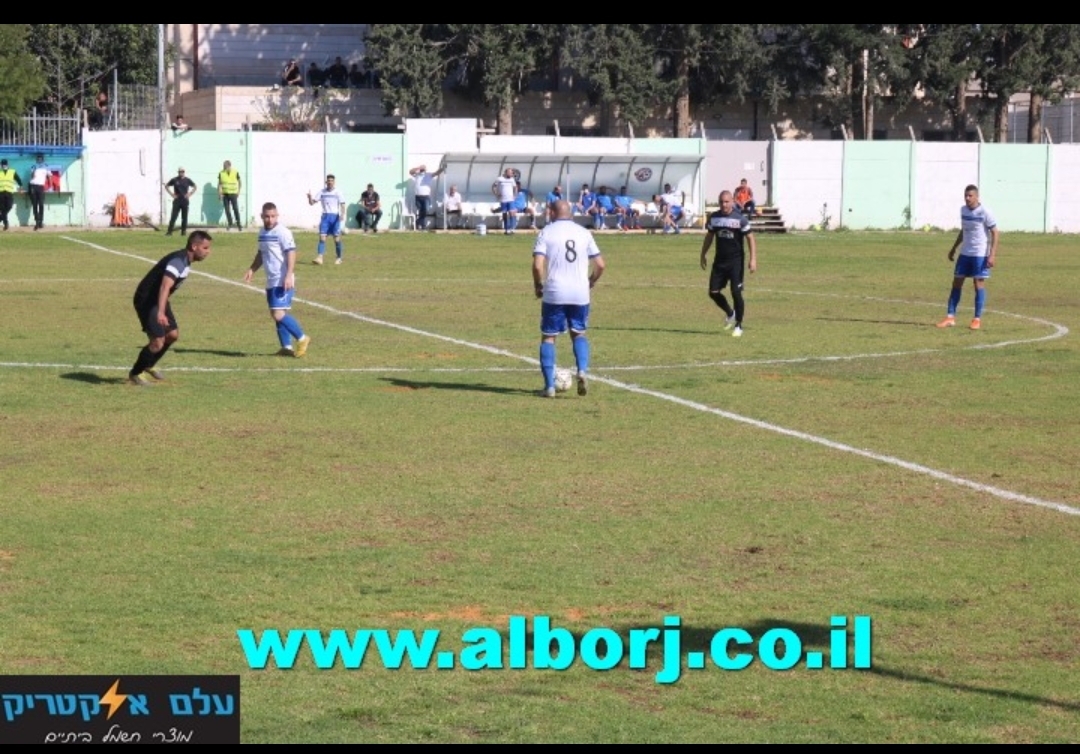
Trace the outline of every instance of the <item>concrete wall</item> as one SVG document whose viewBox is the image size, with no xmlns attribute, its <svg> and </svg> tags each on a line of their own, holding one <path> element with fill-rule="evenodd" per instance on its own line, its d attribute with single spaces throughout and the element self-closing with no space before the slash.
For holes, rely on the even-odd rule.
<svg viewBox="0 0 1080 754">
<path fill-rule="evenodd" d="M 65 169 L 62 180 L 65 193 L 49 197 L 46 220 L 49 225 L 108 225 L 110 218 L 103 208 L 124 192 L 132 215 L 149 214 L 157 223 L 167 219 L 169 206 L 160 186 L 183 165 L 197 185 L 190 223 L 215 227 L 223 222 L 223 209 L 216 196 L 216 178 L 227 158 L 242 174 L 241 212 L 248 223 L 256 222 L 262 202 L 276 201 L 284 221 L 292 227 L 315 229 L 319 210 L 307 204 L 306 191 L 317 191 L 331 171 L 349 202 L 350 226 L 357 201 L 367 182 L 374 183 L 388 212 L 398 198 L 408 198 L 408 169 L 424 161 L 433 171 L 449 154 L 453 159 L 435 194 L 452 181 L 486 201 L 491 182 L 504 164 L 521 169 L 525 185 L 541 197 L 558 181 L 572 198 L 583 183 L 629 186 L 633 195 L 645 199 L 667 181 L 688 194 L 687 200 L 700 206 L 715 199 L 704 193 L 716 146 L 700 140 L 476 136 L 475 120 L 409 121 L 407 132 L 392 134 L 343 134 L 192 131 L 178 136 L 168 131 L 86 132 L 84 155 Z M 1002 230 L 1080 233 L 1080 146 L 902 142 L 781 141 L 773 143 L 737 143 L 740 148 L 755 144 L 766 155 L 771 146 L 770 197 L 790 227 L 801 229 L 827 222 L 831 228 L 958 227 L 965 185 L 979 185 L 984 203 L 994 211 Z M 13 219 L 26 226 L 27 209 L 19 198 Z"/>
</svg>

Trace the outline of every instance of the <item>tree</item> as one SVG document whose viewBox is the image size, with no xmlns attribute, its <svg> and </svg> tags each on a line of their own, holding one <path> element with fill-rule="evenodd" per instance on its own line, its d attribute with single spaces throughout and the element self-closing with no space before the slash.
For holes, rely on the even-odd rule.
<svg viewBox="0 0 1080 754">
<path fill-rule="evenodd" d="M 1002 143 L 1008 141 L 1008 107 L 1012 95 L 1021 92 L 1031 92 L 1028 141 L 1042 141 L 1041 110 L 1044 101 L 1057 102 L 1080 82 L 1080 34 L 1076 25 L 1060 24 L 987 24 L 980 27 L 987 41 L 988 52 L 983 59 L 979 74 L 985 92 L 993 97 L 996 140 Z"/>
<path fill-rule="evenodd" d="M 861 139 L 873 139 L 874 113 L 887 99 L 900 108 L 914 96 L 907 67 L 910 63 L 896 24 L 809 24 L 803 26 L 804 46 L 801 61 L 804 81 L 817 87 L 826 104 L 824 119 L 827 124 L 846 127 Z"/>
<path fill-rule="evenodd" d="M 550 64 L 562 35 L 561 26 L 552 24 L 454 24 L 449 26 L 451 37 L 449 51 L 449 59 L 458 90 L 475 100 L 497 108 L 497 133 L 512 134 L 514 104 L 517 97 L 525 89 L 529 78 Z"/>
<path fill-rule="evenodd" d="M 941 108 L 949 114 L 951 125 L 951 137 L 953 141 L 963 141 L 966 137 L 968 121 L 968 90 L 986 52 L 984 38 L 976 24 L 911 24 L 901 26 L 900 35 L 910 60 L 909 75 L 911 88 L 920 92 L 924 103 Z"/>
<path fill-rule="evenodd" d="M 27 46 L 28 24 L 2 24 L 0 28 L 0 79 L 4 84 L 0 89 L 0 120 L 14 118 L 25 114 L 29 106 L 40 98 L 45 90 L 45 81 L 39 61 L 31 55 Z"/>
<path fill-rule="evenodd" d="M 366 44 L 365 67 L 377 75 L 380 82 L 383 105 L 387 114 L 397 112 L 408 117 L 422 117 L 436 114 L 442 108 L 442 91 L 449 63 L 446 50 L 450 34 L 445 24 L 373 24 L 369 28 Z"/>
<path fill-rule="evenodd" d="M 673 100 L 673 132 L 675 137 L 684 138 L 690 136 L 691 72 L 699 68 L 703 60 L 705 45 L 712 25 L 700 24 L 650 24 L 650 33 L 660 67 L 662 78 L 670 83 Z"/>
<path fill-rule="evenodd" d="M 115 69 L 118 82 L 125 84 L 154 84 L 157 80 L 157 26 L 141 24 L 31 24 L 28 40 L 28 49 L 40 59 L 47 81 L 47 90 L 42 102 L 58 113 L 81 109 L 83 100 L 106 87 Z"/>
<path fill-rule="evenodd" d="M 656 105 L 666 97 L 666 87 L 657 76 L 655 70 L 655 50 L 647 43 L 646 24 L 576 24 L 568 27 L 565 39 L 565 48 L 573 62 L 573 69 L 590 84 L 590 97 L 604 109 L 601 120 L 605 134 L 615 135 L 616 120 L 638 126 L 655 111 Z"/>
</svg>

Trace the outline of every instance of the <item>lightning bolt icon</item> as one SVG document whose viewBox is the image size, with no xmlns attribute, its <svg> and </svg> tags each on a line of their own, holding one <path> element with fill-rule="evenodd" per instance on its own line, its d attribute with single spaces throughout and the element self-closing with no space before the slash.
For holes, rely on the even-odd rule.
<svg viewBox="0 0 1080 754">
<path fill-rule="evenodd" d="M 109 706 L 109 711 L 107 715 L 107 720 L 111 718 L 116 711 L 120 708 L 127 699 L 127 695 L 118 693 L 119 680 L 117 679 L 107 692 L 100 698 L 99 703 L 102 706 Z"/>
</svg>

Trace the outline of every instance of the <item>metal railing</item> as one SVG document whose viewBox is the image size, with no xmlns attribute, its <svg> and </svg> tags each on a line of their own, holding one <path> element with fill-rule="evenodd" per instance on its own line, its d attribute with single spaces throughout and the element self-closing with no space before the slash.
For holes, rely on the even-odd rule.
<svg viewBox="0 0 1080 754">
<path fill-rule="evenodd" d="M 34 109 L 31 114 L 10 120 L 0 120 L 0 145 L 61 146 L 81 146 L 81 123 L 78 115 L 41 115 Z"/>
</svg>

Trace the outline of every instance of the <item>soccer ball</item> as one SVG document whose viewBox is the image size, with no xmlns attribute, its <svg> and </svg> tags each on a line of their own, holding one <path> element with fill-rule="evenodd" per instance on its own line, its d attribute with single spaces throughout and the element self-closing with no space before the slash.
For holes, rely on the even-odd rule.
<svg viewBox="0 0 1080 754">
<path fill-rule="evenodd" d="M 572 372 L 568 369 L 556 369 L 555 376 L 555 386 L 556 392 L 565 392 L 569 390 L 572 384 L 573 380 Z"/>
</svg>

